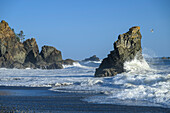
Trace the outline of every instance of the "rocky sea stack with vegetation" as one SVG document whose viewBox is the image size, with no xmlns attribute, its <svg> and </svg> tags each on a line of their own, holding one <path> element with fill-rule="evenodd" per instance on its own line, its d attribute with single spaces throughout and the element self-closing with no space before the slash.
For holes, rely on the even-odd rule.
<svg viewBox="0 0 170 113">
<path fill-rule="evenodd" d="M 70 59 L 64 60 L 63 61 L 61 51 L 57 50 L 55 47 L 49 46 L 43 46 L 41 51 L 39 54 L 39 49 L 36 41 L 35 38 L 28 39 L 25 41 L 23 41 L 23 31 L 18 35 L 15 34 L 13 29 L 10 28 L 8 24 L 8 23 L 3 20 L 2 20 L 0 24 L 0 67 L 3 68 L 16 68 L 21 69 L 28 68 L 32 68 L 51 69 L 59 69 L 63 68 L 62 64 L 72 65 L 75 61 Z M 20 36 L 20 40 L 19 38 Z"/>
<path fill-rule="evenodd" d="M 118 39 L 115 43 L 114 41 L 114 50 L 110 52 L 110 53 L 107 58 L 103 59 L 102 63 L 100 64 L 99 68 L 96 69 L 95 76 L 98 77 L 102 77 L 113 76 L 119 73 L 121 73 L 125 71 L 123 67 L 124 67 L 124 62 L 133 60 L 135 58 L 139 60 L 143 58 L 142 56 L 141 39 L 142 37 L 140 32 L 140 28 L 139 26 L 135 26 L 135 27 L 130 28 L 128 32 L 120 35 L 119 34 Z"/>
</svg>

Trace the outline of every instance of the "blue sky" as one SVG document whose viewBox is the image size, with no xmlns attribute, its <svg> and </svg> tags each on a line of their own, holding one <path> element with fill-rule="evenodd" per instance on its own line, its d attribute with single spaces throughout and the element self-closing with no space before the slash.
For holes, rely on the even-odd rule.
<svg viewBox="0 0 170 113">
<path fill-rule="evenodd" d="M 130 27 L 135 26 L 140 26 L 142 35 L 142 48 L 144 49 L 144 53 L 147 53 L 151 56 L 170 56 L 170 0 L 0 0 L 0 20 L 4 20 L 8 22 L 12 29 L 14 27 L 16 34 L 21 30 L 23 30 L 27 38 L 35 37 L 40 48 L 44 45 L 48 45 L 53 46 L 62 51 L 63 58 L 82 59 L 91 56 L 95 54 L 101 58 L 106 57 L 109 52 L 113 49 L 113 42 L 117 40 L 118 35 L 127 32 Z M 152 29 L 154 29 L 154 34 L 149 31 Z"/>
</svg>

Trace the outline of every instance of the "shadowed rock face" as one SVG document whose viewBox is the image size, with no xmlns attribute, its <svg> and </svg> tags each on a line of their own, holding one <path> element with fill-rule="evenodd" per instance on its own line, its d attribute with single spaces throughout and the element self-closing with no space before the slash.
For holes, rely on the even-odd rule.
<svg viewBox="0 0 170 113">
<path fill-rule="evenodd" d="M 25 61 L 25 62 L 29 62 L 34 63 L 36 62 L 36 58 L 39 53 L 39 49 L 37 44 L 35 38 L 30 38 L 32 39 L 27 39 L 27 40 L 23 42 L 25 50 L 26 50 L 27 54 Z"/>
<path fill-rule="evenodd" d="M 42 50 L 40 54 L 44 60 L 45 61 L 48 63 L 56 62 L 61 61 L 62 61 L 61 51 L 60 51 L 55 48 L 51 46 L 44 46 L 43 45 Z"/>
<path fill-rule="evenodd" d="M 61 51 L 60 51 L 55 48 L 51 46 L 43 46 L 41 51 L 40 53 L 36 58 L 36 67 L 43 69 L 61 69 L 63 68 L 62 63 L 62 58 Z"/>
<path fill-rule="evenodd" d="M 115 43 L 114 41 L 114 50 L 110 52 L 110 53 L 107 58 L 103 59 L 102 63 L 101 64 L 98 69 L 96 69 L 95 75 L 96 77 L 100 77 L 113 76 L 119 73 L 121 73 L 125 71 L 123 68 L 123 65 L 125 61 L 129 61 L 134 59 L 135 58 L 139 59 L 139 60 L 143 58 L 142 56 L 141 39 L 142 37 L 140 31 L 140 27 L 136 26 L 131 28 L 130 28 L 128 32 L 120 35 L 119 34 L 118 39 Z"/>
</svg>

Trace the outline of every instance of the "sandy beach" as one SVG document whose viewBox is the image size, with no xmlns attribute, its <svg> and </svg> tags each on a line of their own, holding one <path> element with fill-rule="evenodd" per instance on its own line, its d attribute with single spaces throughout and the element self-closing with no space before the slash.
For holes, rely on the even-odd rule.
<svg viewBox="0 0 170 113">
<path fill-rule="evenodd" d="M 116 105 L 108 104 L 99 104 L 89 103 L 81 100 L 84 98 L 95 94 L 89 94 L 71 93 L 67 93 L 55 92 L 48 90 L 50 88 L 42 88 L 34 87 L 36 88 L 26 87 L 0 87 L 0 111 L 3 112 L 27 112 L 42 112 L 47 113 L 64 112 L 75 113 L 79 112 L 84 113 L 101 113 L 105 112 L 122 113 L 169 113 L 170 109 L 166 108 L 154 107 L 131 106 Z"/>
</svg>

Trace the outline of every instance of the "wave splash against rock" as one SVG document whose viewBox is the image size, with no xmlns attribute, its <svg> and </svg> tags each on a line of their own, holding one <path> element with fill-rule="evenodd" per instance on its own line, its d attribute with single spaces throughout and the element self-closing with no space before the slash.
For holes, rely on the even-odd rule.
<svg viewBox="0 0 170 113">
<path fill-rule="evenodd" d="M 143 59 L 142 55 L 141 40 L 142 36 L 140 32 L 140 28 L 139 26 L 135 26 L 131 28 L 130 28 L 128 32 L 120 35 L 119 34 L 118 39 L 115 43 L 114 41 L 114 50 L 110 52 L 110 53 L 107 58 L 103 59 L 103 60 L 100 66 L 96 69 L 95 76 L 98 77 L 102 77 L 113 76 L 119 73 L 121 73 L 125 71 L 124 67 L 124 63 L 127 61 L 130 61 L 134 59 L 135 57 L 138 61 L 139 60 Z"/>
</svg>

